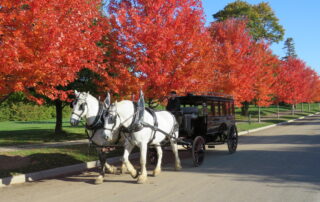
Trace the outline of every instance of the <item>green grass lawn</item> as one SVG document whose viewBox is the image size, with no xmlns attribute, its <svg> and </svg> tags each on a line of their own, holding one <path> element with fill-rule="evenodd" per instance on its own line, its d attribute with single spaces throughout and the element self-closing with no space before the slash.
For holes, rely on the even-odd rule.
<svg viewBox="0 0 320 202">
<path fill-rule="evenodd" d="M 309 109 L 308 104 L 298 104 L 296 107 L 295 114 L 301 115 L 302 114 L 306 114 L 315 113 L 319 111 L 320 111 L 320 108 L 318 103 L 314 103 L 310 104 L 310 112 Z M 272 117 L 272 116 L 276 118 L 278 110 L 276 105 L 271 105 L 268 107 L 261 107 L 261 116 L 262 118 L 267 117 Z M 257 119 L 258 117 L 258 107 L 254 105 L 250 105 L 249 110 L 249 114 L 251 115 L 251 119 Z M 241 111 L 240 107 L 235 109 L 236 116 L 236 120 L 245 121 L 249 120 L 247 116 L 243 116 L 241 115 Z M 284 106 L 279 106 L 279 112 L 282 113 L 286 112 L 287 114 L 291 114 L 291 105 L 288 105 Z M 289 118 L 284 116 L 288 116 L 287 115 L 283 116 L 281 116 L 280 119 L 285 119 Z M 296 116 L 292 117 L 295 118 Z"/>
<path fill-rule="evenodd" d="M 237 124 L 237 128 L 239 132 L 257 128 L 266 126 L 283 122 L 290 120 L 300 118 L 298 117 L 306 116 L 312 114 L 313 114 L 318 111 L 314 111 L 310 112 L 296 112 L 295 115 L 288 115 L 282 116 L 278 119 L 276 118 L 263 120 L 263 118 L 260 124 L 256 121 L 252 121 L 251 123 L 247 122 L 238 122 Z"/>
<path fill-rule="evenodd" d="M 14 166 L 17 168 L 4 169 L 0 169 L 0 178 L 21 174 L 33 172 L 65 166 L 96 160 L 98 159 L 98 157 L 95 149 L 92 148 L 88 151 L 88 145 L 84 145 L 68 146 L 64 147 L 54 148 L 25 150 L 13 152 L 0 152 L 0 162 L 5 160 L 9 162 L 14 165 L 12 162 L 17 160 L 22 163 Z M 108 153 L 108 157 L 120 156 L 123 152 L 123 148 L 118 149 Z"/>
<path fill-rule="evenodd" d="M 12 121 L 0 122 L 0 146 L 16 145 L 21 144 L 34 144 L 46 142 L 59 141 L 74 140 L 79 139 L 83 139 L 87 138 L 84 130 L 84 126 L 75 127 L 71 127 L 68 120 L 64 120 L 63 125 L 63 130 L 66 131 L 62 134 L 56 135 L 54 134 L 55 122 L 54 120 L 48 120 L 46 121 L 36 121 L 28 122 Z"/>
</svg>

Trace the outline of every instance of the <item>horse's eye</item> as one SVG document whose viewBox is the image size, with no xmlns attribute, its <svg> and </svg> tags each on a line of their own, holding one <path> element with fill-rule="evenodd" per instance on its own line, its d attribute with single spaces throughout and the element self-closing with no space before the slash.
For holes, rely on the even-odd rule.
<svg viewBox="0 0 320 202">
<path fill-rule="evenodd" d="M 116 117 L 112 115 L 110 115 L 108 119 L 108 123 L 111 124 L 115 123 Z"/>
</svg>

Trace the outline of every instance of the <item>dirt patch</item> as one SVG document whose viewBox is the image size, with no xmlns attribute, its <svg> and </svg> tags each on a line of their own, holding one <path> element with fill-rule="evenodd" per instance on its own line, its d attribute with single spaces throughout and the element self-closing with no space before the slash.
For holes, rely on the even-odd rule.
<svg viewBox="0 0 320 202">
<path fill-rule="evenodd" d="M 31 159 L 28 157 L 16 156 L 12 156 L 0 155 L 0 170 L 8 170 L 15 169 L 23 167 L 25 167 L 31 164 Z"/>
</svg>

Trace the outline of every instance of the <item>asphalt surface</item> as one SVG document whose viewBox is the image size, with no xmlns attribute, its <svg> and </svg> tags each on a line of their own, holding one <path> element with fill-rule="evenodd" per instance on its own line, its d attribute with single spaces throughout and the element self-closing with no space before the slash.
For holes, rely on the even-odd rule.
<svg viewBox="0 0 320 202">
<path fill-rule="evenodd" d="M 185 152 L 181 151 L 183 171 L 177 172 L 173 171 L 173 163 L 168 160 L 171 154 L 167 153 L 163 171 L 158 177 L 148 177 L 148 183 L 142 185 L 138 184 L 128 175 L 106 175 L 105 182 L 100 185 L 93 185 L 97 172 L 88 172 L 73 176 L 63 178 L 46 180 L 7 187 L 0 189 L 0 201 L 24 201 L 47 201 L 61 202 L 66 201 L 143 201 L 215 201 L 222 202 L 227 201 L 234 202 L 238 201 L 249 202 L 265 201 L 320 202 L 320 115 L 315 116 L 240 137 L 237 153 L 228 154 L 226 144 L 207 151 L 204 165 L 196 168 L 192 166 L 190 155 Z"/>
</svg>

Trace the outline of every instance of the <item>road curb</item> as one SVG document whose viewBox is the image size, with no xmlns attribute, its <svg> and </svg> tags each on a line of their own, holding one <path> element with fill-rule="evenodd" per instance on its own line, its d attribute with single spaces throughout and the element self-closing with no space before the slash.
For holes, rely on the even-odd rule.
<svg viewBox="0 0 320 202">
<path fill-rule="evenodd" d="M 0 188 L 2 187 L 6 187 L 11 185 L 24 183 L 27 182 L 31 182 L 43 179 L 51 178 L 81 172 L 97 167 L 101 164 L 99 160 L 96 161 L 92 161 L 73 165 L 55 168 L 41 171 L 37 172 L 30 173 L 13 176 L 8 177 L 4 178 L 0 178 Z M 120 162 L 120 156 L 109 158 L 107 160 L 108 163 L 112 164 Z M 139 153 L 135 153 L 130 156 L 130 159 L 134 159 L 139 157 Z"/>
<path fill-rule="evenodd" d="M 293 122 L 298 120 L 306 118 L 306 117 L 315 115 L 320 113 L 320 112 L 316 112 L 315 114 L 311 114 L 306 116 L 300 117 L 296 119 L 290 120 L 276 124 L 274 124 L 258 128 L 244 131 L 238 133 L 239 136 L 243 135 L 247 135 L 251 133 L 256 132 L 267 129 L 277 126 L 283 125 L 287 123 Z"/>
</svg>

